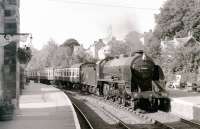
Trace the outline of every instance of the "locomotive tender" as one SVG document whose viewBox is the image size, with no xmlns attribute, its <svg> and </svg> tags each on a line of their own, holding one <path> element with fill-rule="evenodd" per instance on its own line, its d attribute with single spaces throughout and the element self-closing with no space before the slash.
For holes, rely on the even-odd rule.
<svg viewBox="0 0 200 129">
<path fill-rule="evenodd" d="M 131 54 L 131 56 L 108 57 L 96 63 L 85 63 L 72 65 L 71 67 L 67 68 L 58 69 L 54 68 L 47 68 L 41 71 L 29 71 L 28 78 L 34 80 L 39 80 L 44 83 L 50 84 L 53 80 L 56 84 L 64 86 L 64 88 L 70 88 L 75 86 L 79 86 L 82 91 L 86 91 L 90 93 L 94 93 L 104 97 L 108 99 L 112 99 L 113 101 L 117 101 L 125 106 L 131 106 L 135 109 L 140 109 L 148 111 L 154 111 L 161 110 L 168 111 L 170 107 L 170 101 L 165 90 L 164 75 L 160 66 L 156 65 L 153 60 L 149 57 L 142 51 L 138 51 Z"/>
</svg>

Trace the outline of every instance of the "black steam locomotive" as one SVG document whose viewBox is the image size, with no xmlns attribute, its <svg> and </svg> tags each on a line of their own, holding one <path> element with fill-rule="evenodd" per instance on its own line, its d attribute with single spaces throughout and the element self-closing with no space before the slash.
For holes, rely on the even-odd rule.
<svg viewBox="0 0 200 129">
<path fill-rule="evenodd" d="M 147 111 L 154 111 L 161 110 L 168 111 L 170 107 L 170 101 L 167 95 L 165 88 L 164 75 L 160 66 L 156 65 L 153 60 L 149 57 L 142 51 L 138 51 L 131 54 L 131 56 L 108 57 L 96 63 L 88 63 L 76 64 L 68 68 L 57 69 L 55 68 L 47 68 L 41 71 L 28 71 L 27 75 L 28 79 L 37 80 L 44 83 L 49 84 L 53 82 L 65 88 L 77 87 L 78 86 L 82 91 L 86 91 L 90 93 L 94 93 L 104 97 L 108 99 L 112 99 L 113 101 L 117 101 L 125 106 L 130 106 L 134 109 L 141 109 Z"/>
</svg>

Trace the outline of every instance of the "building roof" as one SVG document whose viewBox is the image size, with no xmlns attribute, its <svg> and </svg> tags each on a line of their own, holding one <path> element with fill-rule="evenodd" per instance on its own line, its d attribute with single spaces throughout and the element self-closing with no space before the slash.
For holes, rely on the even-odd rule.
<svg viewBox="0 0 200 129">
<path fill-rule="evenodd" d="M 190 41 L 194 41 L 196 43 L 200 44 L 197 40 L 196 42 L 196 39 L 192 36 L 186 36 L 188 37 L 179 38 L 175 38 L 172 40 L 165 40 L 161 41 L 162 45 L 170 45 L 168 44 L 173 45 L 171 44 L 176 45 L 187 46 L 189 42 Z"/>
</svg>

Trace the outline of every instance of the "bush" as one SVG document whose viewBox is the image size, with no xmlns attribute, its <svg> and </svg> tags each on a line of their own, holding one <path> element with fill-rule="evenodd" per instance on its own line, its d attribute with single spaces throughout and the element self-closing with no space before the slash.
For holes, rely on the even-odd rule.
<svg viewBox="0 0 200 129">
<path fill-rule="evenodd" d="M 25 46 L 24 48 L 20 48 L 19 46 L 17 53 L 19 61 L 21 64 L 26 64 L 30 61 L 31 57 L 32 57 L 30 48 Z"/>
</svg>

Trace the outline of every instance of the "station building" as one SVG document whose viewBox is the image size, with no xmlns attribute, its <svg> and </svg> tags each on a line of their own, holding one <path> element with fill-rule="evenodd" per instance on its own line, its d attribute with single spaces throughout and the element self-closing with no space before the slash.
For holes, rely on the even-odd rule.
<svg viewBox="0 0 200 129">
<path fill-rule="evenodd" d="M 99 41 L 93 41 L 95 42 L 91 45 L 89 47 L 86 51 L 86 53 L 87 53 L 92 57 L 98 59 L 99 59 L 98 52 L 101 48 L 105 46 L 105 42 L 104 44 L 102 39 L 99 39 Z"/>
</svg>

